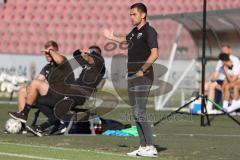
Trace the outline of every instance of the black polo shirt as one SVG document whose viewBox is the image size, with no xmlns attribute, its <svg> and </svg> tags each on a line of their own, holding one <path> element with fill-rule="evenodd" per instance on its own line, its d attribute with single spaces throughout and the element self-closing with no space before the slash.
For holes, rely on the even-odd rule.
<svg viewBox="0 0 240 160">
<path fill-rule="evenodd" d="M 50 62 L 43 67 L 40 73 L 41 74 L 45 77 L 48 82 L 52 84 L 61 82 L 61 80 L 63 84 L 65 82 L 70 83 L 74 82 L 74 74 L 70 64 L 67 59 L 68 58 L 64 57 L 64 63 L 60 65 L 53 62 Z M 66 82 L 65 80 L 66 77 Z"/>
<path fill-rule="evenodd" d="M 127 41 L 129 45 L 128 52 L 128 72 L 130 73 L 139 71 L 143 65 L 147 60 L 151 53 L 151 49 L 154 48 L 158 48 L 157 33 L 155 29 L 147 23 L 139 29 L 136 26 L 126 37 Z M 153 68 L 151 67 L 150 66 L 146 72 L 150 72 L 153 73 Z"/>
<path fill-rule="evenodd" d="M 55 68 L 56 70 L 57 65 L 55 63 L 51 62 L 49 62 L 49 63 L 45 65 L 42 69 L 40 73 L 41 74 L 44 76 L 47 81 L 49 81 L 49 76 L 52 72 Z"/>
</svg>

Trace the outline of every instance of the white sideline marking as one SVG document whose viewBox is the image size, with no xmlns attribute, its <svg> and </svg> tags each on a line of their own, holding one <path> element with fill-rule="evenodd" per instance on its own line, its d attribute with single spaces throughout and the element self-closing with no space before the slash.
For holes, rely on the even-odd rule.
<svg viewBox="0 0 240 160">
<path fill-rule="evenodd" d="M 124 157 L 128 157 L 127 155 L 114 153 L 108 152 L 99 151 L 93 150 L 88 150 L 80 149 L 72 148 L 56 147 L 43 145 L 39 145 L 23 144 L 17 143 L 1 142 L 0 140 L 0 144 L 7 145 L 16 145 L 26 147 L 42 148 L 47 149 L 59 150 L 66 151 L 76 151 L 76 152 L 80 151 L 85 152 L 90 152 L 106 155 L 117 156 Z"/>
<path fill-rule="evenodd" d="M 157 136 L 207 136 L 212 137 L 210 136 L 215 137 L 240 137 L 240 135 L 235 135 L 221 134 L 212 134 L 198 133 L 184 133 L 182 134 L 154 134 Z"/>
<path fill-rule="evenodd" d="M 176 134 L 174 135 L 183 136 L 203 136 L 218 137 L 240 137 L 240 135 L 235 135 L 221 134 L 204 134 L 198 133 L 196 134 Z"/>
<path fill-rule="evenodd" d="M 0 101 L 0 104 L 17 104 L 17 101 Z"/>
<path fill-rule="evenodd" d="M 65 159 L 60 159 L 45 157 L 33 156 L 22 154 L 10 153 L 4 152 L 0 152 L 0 155 L 13 157 L 26 158 L 32 159 L 45 160 L 63 160 Z"/>
</svg>

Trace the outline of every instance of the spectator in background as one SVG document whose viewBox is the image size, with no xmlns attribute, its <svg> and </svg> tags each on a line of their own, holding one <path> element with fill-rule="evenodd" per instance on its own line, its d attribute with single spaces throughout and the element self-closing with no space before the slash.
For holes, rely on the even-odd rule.
<svg viewBox="0 0 240 160">
<path fill-rule="evenodd" d="M 208 98 L 212 100 L 214 100 L 215 96 L 215 90 L 223 91 L 225 76 L 224 72 L 222 72 L 221 68 L 223 67 L 223 63 L 222 60 L 219 59 L 216 66 L 215 71 L 210 74 L 206 79 L 205 85 L 205 89 L 208 93 Z M 240 64 L 240 62 L 237 56 L 232 55 L 232 51 L 231 46 L 227 44 L 223 44 L 221 48 L 221 53 L 225 53 L 225 54 L 229 55 L 229 59 L 230 59 L 234 66 L 239 66 Z M 206 107 L 207 107 L 207 111 L 210 112 L 215 113 L 215 110 L 213 110 L 213 106 L 211 102 L 208 101 Z"/>
<path fill-rule="evenodd" d="M 219 58 L 223 63 L 222 67 L 219 70 L 224 76 L 223 92 L 224 99 L 223 104 L 223 109 L 226 109 L 228 107 L 230 98 L 230 90 L 233 89 L 236 84 L 238 77 L 240 73 L 240 66 L 235 64 L 230 60 L 230 56 L 228 54 L 222 53 L 219 56 Z"/>
</svg>

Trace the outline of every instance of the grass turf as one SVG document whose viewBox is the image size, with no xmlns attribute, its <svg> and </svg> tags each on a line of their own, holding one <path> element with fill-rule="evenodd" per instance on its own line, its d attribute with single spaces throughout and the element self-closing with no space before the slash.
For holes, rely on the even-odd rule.
<svg viewBox="0 0 240 160">
<path fill-rule="evenodd" d="M 160 149 L 159 159 L 166 160 L 188 160 L 197 159 L 220 160 L 224 159 L 235 160 L 240 157 L 239 148 L 240 141 L 239 126 L 226 116 L 219 116 L 211 117 L 213 120 L 210 127 L 200 127 L 199 116 L 182 115 L 177 114 L 154 128 L 154 131 L 156 144 L 160 146 L 159 151 Z M 136 159 L 125 156 L 127 152 L 134 150 L 138 147 L 138 137 L 112 137 L 99 135 L 95 136 L 48 136 L 39 138 L 29 134 L 25 135 L 17 134 L 5 134 L 1 131 L 0 136 L 0 160 L 25 159 L 36 159 L 57 160 L 62 159 L 66 160 L 85 159 L 101 159 L 105 160 L 132 159 Z M 124 123 L 132 123 L 131 113 L 129 108 L 122 108 L 118 107 L 104 118 L 111 118 L 116 120 L 120 120 Z M 4 123 L 9 117 L 7 114 L 8 111 L 13 111 L 16 109 L 14 105 L 4 104 L 6 105 L 0 105 L 1 110 L 0 115 L 0 126 L 3 131 L 4 128 Z M 162 116 L 166 115 L 168 112 L 155 112 L 150 109 L 149 114 L 150 119 L 157 120 Z M 148 158 L 140 158 L 144 160 Z M 31 113 L 30 118 L 33 117 Z M 240 118 L 236 117 L 239 121 Z"/>
</svg>

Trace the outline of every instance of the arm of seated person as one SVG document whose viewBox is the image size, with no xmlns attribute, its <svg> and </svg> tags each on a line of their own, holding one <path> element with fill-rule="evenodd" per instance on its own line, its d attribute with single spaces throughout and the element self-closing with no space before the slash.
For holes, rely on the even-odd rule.
<svg viewBox="0 0 240 160">
<path fill-rule="evenodd" d="M 237 80 L 237 76 L 235 75 L 231 76 L 227 76 L 227 79 L 229 83 L 233 83 Z"/>
<path fill-rule="evenodd" d="M 34 79 L 36 79 L 41 81 L 45 81 L 46 79 L 44 75 L 40 74 Z"/>
<path fill-rule="evenodd" d="M 61 54 L 56 51 L 52 50 L 49 50 L 49 52 L 55 63 L 59 64 L 63 64 L 65 61 L 65 57 Z"/>
<path fill-rule="evenodd" d="M 73 56 L 79 64 L 83 67 L 90 65 L 82 56 L 81 54 L 81 50 L 77 49 L 79 50 L 74 51 Z"/>
<path fill-rule="evenodd" d="M 217 71 L 215 71 L 211 73 L 206 79 L 207 83 L 209 81 L 216 80 L 219 75 L 219 72 Z"/>
</svg>

